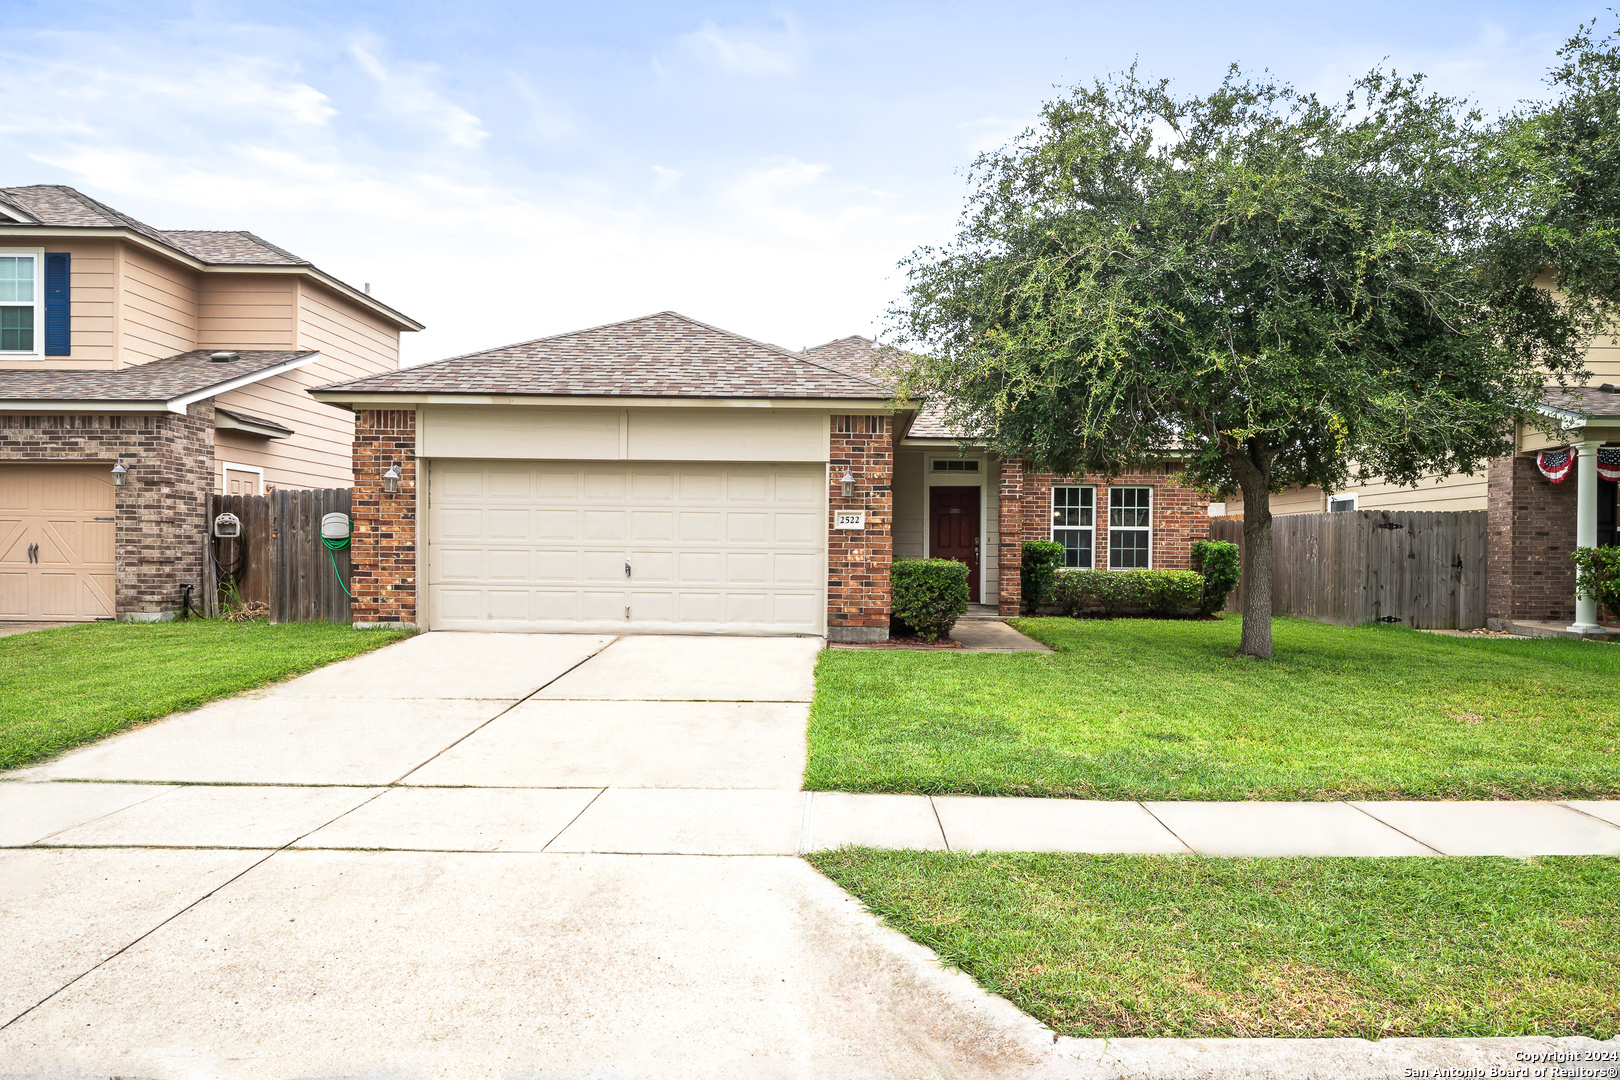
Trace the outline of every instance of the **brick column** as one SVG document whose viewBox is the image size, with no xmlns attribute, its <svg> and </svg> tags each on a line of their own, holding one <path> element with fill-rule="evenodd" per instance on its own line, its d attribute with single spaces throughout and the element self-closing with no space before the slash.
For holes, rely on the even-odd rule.
<svg viewBox="0 0 1620 1080">
<path fill-rule="evenodd" d="M 364 410 L 357 412 L 353 448 L 354 483 L 352 497 L 352 618 L 355 626 L 415 624 L 417 613 L 416 555 L 417 549 L 417 507 L 416 414 L 414 410 Z M 398 466 L 401 475 L 396 492 L 385 492 L 383 476 L 393 464 Z"/>
<path fill-rule="evenodd" d="M 1489 464 L 1487 491 L 1487 531 L 1485 552 L 1486 602 L 1486 626 L 1492 629 L 1502 629 L 1514 617 L 1513 509 L 1514 477 L 1513 456 L 1493 459 Z"/>
<path fill-rule="evenodd" d="M 866 516 L 864 531 L 836 530 L 830 515 L 828 523 L 828 640 L 844 642 L 876 642 L 888 639 L 890 616 L 890 571 L 892 560 L 893 452 L 890 416 L 832 415 L 828 479 L 831 514 L 844 510 L 865 510 Z M 858 490 L 852 498 L 842 496 L 841 481 L 847 471 L 855 476 Z"/>
<path fill-rule="evenodd" d="M 1488 476 L 1488 508 L 1486 552 L 1487 580 L 1487 627 L 1500 630 L 1508 620 L 1568 622 L 1575 617 L 1575 572 L 1570 556 L 1576 544 L 1576 487 L 1573 476 L 1555 485 L 1540 473 L 1533 454 L 1519 454 L 1492 462 Z"/>
<path fill-rule="evenodd" d="M 1021 547 L 1024 537 L 1024 477 L 1023 462 L 1015 460 L 1001 460 L 999 472 L 998 612 L 1003 616 L 1018 616 L 1021 610 Z"/>
</svg>

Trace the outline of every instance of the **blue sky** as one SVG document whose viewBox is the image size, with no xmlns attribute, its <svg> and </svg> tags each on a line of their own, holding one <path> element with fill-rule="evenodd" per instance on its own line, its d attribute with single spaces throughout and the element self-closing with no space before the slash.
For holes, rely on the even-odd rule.
<svg viewBox="0 0 1620 1080">
<path fill-rule="evenodd" d="M 1208 89 L 1234 61 L 1337 97 L 1355 76 L 1381 60 L 1494 110 L 1537 92 L 1556 48 L 1581 21 L 1603 13 L 1603 2 L 1280 4 L 1204 3 L 1069 4 L 417 3 L 73 3 L 0 0 L 0 184 L 68 183 L 160 228 L 248 228 L 408 312 L 430 327 L 407 338 L 407 361 L 430 359 L 670 308 L 792 349 L 875 328 L 902 286 L 894 264 L 915 247 L 948 239 L 965 197 L 965 165 L 1018 131 L 1061 88 L 1137 63 L 1189 93 Z"/>
</svg>

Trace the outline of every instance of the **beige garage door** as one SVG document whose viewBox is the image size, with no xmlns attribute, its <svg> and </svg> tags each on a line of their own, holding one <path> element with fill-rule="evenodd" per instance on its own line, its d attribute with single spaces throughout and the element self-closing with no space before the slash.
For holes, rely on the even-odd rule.
<svg viewBox="0 0 1620 1080">
<path fill-rule="evenodd" d="M 818 464 L 643 464 L 537 461 L 480 462 L 439 460 L 429 466 L 428 623 L 434 629 L 548 631 L 821 634 L 825 623 L 825 466 Z"/>
<path fill-rule="evenodd" d="M 115 615 L 115 502 L 109 466 L 47 465 L 0 463 L 0 619 L 89 620 Z"/>
</svg>

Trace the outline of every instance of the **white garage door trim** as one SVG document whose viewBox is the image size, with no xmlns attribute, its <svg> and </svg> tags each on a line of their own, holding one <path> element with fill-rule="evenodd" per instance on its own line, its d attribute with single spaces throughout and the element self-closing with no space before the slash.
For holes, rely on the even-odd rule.
<svg viewBox="0 0 1620 1080">
<path fill-rule="evenodd" d="M 428 628 L 442 630 L 615 633 L 825 634 L 827 485 L 825 463 L 750 463 L 434 459 L 427 466 L 424 606 Z"/>
</svg>

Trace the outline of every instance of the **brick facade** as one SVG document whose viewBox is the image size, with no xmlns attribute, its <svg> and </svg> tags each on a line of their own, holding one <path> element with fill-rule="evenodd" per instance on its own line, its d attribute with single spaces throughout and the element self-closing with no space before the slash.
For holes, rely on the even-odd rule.
<svg viewBox="0 0 1620 1080">
<path fill-rule="evenodd" d="M 1488 476 L 1486 563 L 1487 599 L 1487 627 L 1498 629 L 1511 620 L 1572 622 L 1575 615 L 1575 571 L 1570 556 L 1576 544 L 1577 488 L 1575 468 L 1562 484 L 1552 484 L 1537 468 L 1533 455 L 1516 455 L 1491 461 Z"/>
<path fill-rule="evenodd" d="M 362 410 L 357 413 L 353 448 L 352 539 L 352 617 L 355 624 L 415 624 L 417 616 L 417 505 L 416 412 L 412 410 Z M 398 466 L 401 476 L 397 492 L 385 492 L 383 476 L 393 464 Z"/>
<path fill-rule="evenodd" d="M 1114 479 L 1086 475 L 1065 477 L 1029 470 L 1019 461 L 1003 461 L 1000 476 L 1000 614 L 1018 615 L 1021 599 L 1020 567 L 1022 542 L 1051 539 L 1051 490 L 1057 484 L 1077 484 L 1095 487 L 1094 566 L 1108 567 L 1108 508 L 1110 487 L 1152 487 L 1151 562 L 1154 569 L 1190 569 L 1192 544 L 1209 536 L 1208 497 L 1185 483 L 1183 470 L 1175 464 L 1129 470 Z"/>
<path fill-rule="evenodd" d="M 828 524 L 828 640 L 848 642 L 871 642 L 887 640 L 890 620 L 890 570 L 892 561 L 893 485 L 894 460 L 891 417 L 884 415 L 833 415 L 830 419 L 831 439 L 828 472 L 830 512 L 865 509 L 865 531 L 834 530 L 830 514 Z M 857 494 L 850 499 L 842 496 L 841 481 L 847 471 L 857 478 Z"/>
<path fill-rule="evenodd" d="M 1025 474 L 1023 463 L 1016 460 L 1002 460 L 999 467 L 998 490 L 999 501 L 998 580 L 998 613 L 1003 616 L 1018 616 L 1021 611 L 1021 544 L 1025 534 L 1026 507 L 1024 501 Z"/>
<path fill-rule="evenodd" d="M 109 471 L 116 460 L 128 469 L 125 487 L 116 490 L 115 561 L 116 570 L 115 603 L 119 620 L 152 621 L 171 618 L 182 608 L 183 584 L 195 585 L 194 602 L 202 595 L 207 494 L 214 489 L 214 407 L 212 399 L 189 406 L 186 416 L 171 413 L 94 415 L 60 414 L 0 416 L 0 462 L 105 463 Z"/>
</svg>

